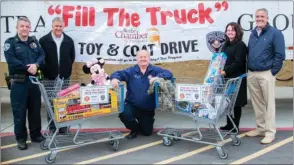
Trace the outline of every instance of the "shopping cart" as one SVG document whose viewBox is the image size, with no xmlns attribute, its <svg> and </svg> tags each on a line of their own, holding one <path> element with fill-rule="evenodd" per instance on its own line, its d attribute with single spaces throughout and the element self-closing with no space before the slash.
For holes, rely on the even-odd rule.
<svg viewBox="0 0 294 165">
<path fill-rule="evenodd" d="M 234 146 L 238 146 L 242 143 L 238 135 L 238 130 L 230 115 L 234 116 L 233 111 L 235 103 L 241 83 L 243 78 L 248 75 L 244 74 L 236 78 L 228 79 L 221 79 L 221 82 L 206 84 L 196 82 L 192 79 L 178 79 L 174 82 L 175 92 L 175 96 L 172 101 L 173 105 L 170 111 L 173 113 L 190 117 L 195 121 L 196 129 L 188 129 L 172 128 L 166 127 L 158 132 L 158 135 L 163 136 L 163 144 L 166 146 L 171 146 L 174 141 L 183 140 L 213 145 L 216 147 L 218 154 L 221 159 L 225 159 L 229 156 L 227 150 L 223 149 L 225 142 L 225 137 L 230 136 Z M 160 84 L 156 83 L 155 86 L 155 90 L 156 106 L 158 110 L 167 111 L 162 108 L 164 103 L 162 101 L 162 92 L 160 88 Z M 219 130 L 218 125 L 220 119 L 225 116 L 228 116 L 229 120 L 233 123 L 233 129 L 226 131 Z M 200 128 L 198 123 L 209 124 L 208 128 Z"/>
<path fill-rule="evenodd" d="M 77 97 L 73 99 L 68 99 L 70 98 L 60 96 L 60 91 L 67 88 L 77 84 L 79 81 L 69 80 L 65 80 L 58 78 L 52 81 L 48 80 L 39 81 L 36 77 L 31 76 L 30 78 L 31 82 L 39 86 L 46 110 L 51 119 L 48 124 L 45 131 L 43 132 L 43 136 L 47 139 L 40 143 L 41 149 L 45 150 L 49 149 L 51 151 L 45 158 L 46 163 L 54 163 L 57 155 L 57 151 L 59 150 L 92 144 L 94 143 L 107 142 L 112 145 L 114 151 L 118 150 L 119 140 L 124 138 L 124 136 L 121 132 L 114 130 L 115 131 L 93 132 L 83 132 L 81 129 L 84 122 L 91 119 L 104 116 L 111 115 L 123 112 L 124 108 L 124 85 L 121 83 L 118 89 L 114 89 L 109 86 L 104 86 L 100 88 L 104 89 L 108 88 L 109 99 L 109 103 L 98 104 L 90 105 L 80 105 L 82 97 L 80 99 Z M 62 134 L 59 133 L 59 128 L 72 126 L 77 124 L 78 128 L 74 133 L 73 131 Z M 49 130 L 50 123 L 54 123 L 56 128 L 53 132 Z M 56 112 L 56 106 L 62 106 L 57 110 L 66 111 L 63 115 L 60 111 Z M 90 87 L 86 87 L 90 90 L 93 89 Z M 65 116 L 69 113 L 69 117 Z M 90 115 L 85 115 L 88 114 L 93 113 Z"/>
</svg>

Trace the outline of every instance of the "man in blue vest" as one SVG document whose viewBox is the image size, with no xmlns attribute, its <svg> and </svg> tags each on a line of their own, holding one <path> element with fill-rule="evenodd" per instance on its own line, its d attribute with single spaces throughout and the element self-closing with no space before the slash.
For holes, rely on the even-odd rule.
<svg viewBox="0 0 294 165">
<path fill-rule="evenodd" d="M 38 42 L 34 37 L 30 37 L 29 34 L 31 28 L 31 24 L 29 19 L 25 17 L 20 17 L 17 21 L 17 35 L 6 40 L 4 46 L 4 53 L 8 66 L 10 77 L 11 89 L 10 96 L 12 109 L 14 120 L 14 131 L 18 149 L 23 150 L 27 149 L 27 145 L 26 142 L 27 138 L 26 117 L 28 113 L 28 119 L 30 135 L 32 142 L 40 142 L 44 140 L 44 137 L 40 134 L 41 128 L 41 117 L 40 113 L 41 105 L 41 96 L 39 88 L 37 85 L 31 83 L 28 76 L 32 75 L 36 75 L 38 67 L 43 63 L 44 57 L 44 53 Z"/>
</svg>

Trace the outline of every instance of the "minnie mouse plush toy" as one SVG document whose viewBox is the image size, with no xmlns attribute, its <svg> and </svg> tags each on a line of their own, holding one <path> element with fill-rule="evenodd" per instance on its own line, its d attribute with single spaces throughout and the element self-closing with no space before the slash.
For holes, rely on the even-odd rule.
<svg viewBox="0 0 294 165">
<path fill-rule="evenodd" d="M 91 61 L 92 62 L 87 62 L 83 67 L 83 72 L 87 74 L 91 74 L 91 78 L 92 78 L 91 82 L 92 83 L 87 86 L 98 85 L 108 85 L 110 84 L 110 80 L 109 76 L 105 73 L 103 66 L 104 66 L 105 62 L 103 58 L 96 58 Z"/>
</svg>

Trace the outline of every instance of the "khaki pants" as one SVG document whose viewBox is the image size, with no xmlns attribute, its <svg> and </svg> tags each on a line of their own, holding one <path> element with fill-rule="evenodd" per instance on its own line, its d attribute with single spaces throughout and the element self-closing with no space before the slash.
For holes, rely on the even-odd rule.
<svg viewBox="0 0 294 165">
<path fill-rule="evenodd" d="M 275 76 L 273 76 L 270 70 L 265 71 L 253 72 L 249 71 L 248 74 L 247 81 L 253 107 L 255 114 L 257 127 L 257 131 L 264 132 L 265 132 L 265 136 L 273 137 L 274 138 L 276 132 L 275 117 L 275 80 L 276 82 Z"/>
</svg>

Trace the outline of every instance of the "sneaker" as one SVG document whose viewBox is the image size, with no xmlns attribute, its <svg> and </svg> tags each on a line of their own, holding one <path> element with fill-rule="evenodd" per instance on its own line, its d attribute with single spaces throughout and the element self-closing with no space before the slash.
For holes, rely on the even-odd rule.
<svg viewBox="0 0 294 165">
<path fill-rule="evenodd" d="M 35 143 L 39 143 L 43 141 L 44 140 L 46 139 L 41 135 L 35 138 L 31 138 L 31 141 Z"/>
<path fill-rule="evenodd" d="M 18 141 L 17 144 L 17 148 L 20 150 L 26 150 L 28 148 L 26 142 L 27 141 Z"/>
<path fill-rule="evenodd" d="M 128 139 L 133 139 L 137 137 L 137 132 L 132 132 L 125 137 Z"/>
<path fill-rule="evenodd" d="M 272 137 L 266 136 L 261 140 L 261 144 L 268 144 L 273 142 L 274 140 L 274 138 Z"/>
<path fill-rule="evenodd" d="M 256 130 L 255 130 L 248 132 L 246 135 L 246 136 L 251 137 L 261 136 L 265 136 L 265 134 L 266 133 L 262 132 Z"/>
</svg>

